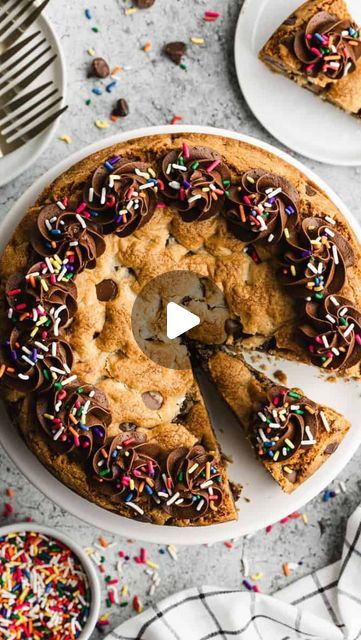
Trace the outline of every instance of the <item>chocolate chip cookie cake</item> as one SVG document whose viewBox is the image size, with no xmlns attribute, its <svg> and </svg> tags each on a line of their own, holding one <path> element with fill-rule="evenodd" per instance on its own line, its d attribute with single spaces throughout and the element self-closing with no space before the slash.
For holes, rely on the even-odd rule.
<svg viewBox="0 0 361 640">
<path fill-rule="evenodd" d="M 307 0 L 283 22 L 262 48 L 259 57 L 272 71 L 284 75 L 320 97 L 356 117 L 361 117 L 361 30 L 350 14 L 346 0 Z"/>
<path fill-rule="evenodd" d="M 226 461 L 216 440 L 199 387 L 190 366 L 169 368 L 156 363 L 141 350 L 132 330 L 132 310 L 138 295 L 149 282 L 160 275 L 179 271 L 196 273 L 200 281 L 196 304 L 210 312 L 210 319 L 174 341 L 184 353 L 197 353 L 247 433 L 251 448 L 285 491 L 292 491 L 330 457 L 350 426 L 342 416 L 306 398 L 301 390 L 277 387 L 242 361 L 241 351 L 257 349 L 313 365 L 325 371 L 359 378 L 361 358 L 361 323 L 360 250 L 352 231 L 335 204 L 299 170 L 266 150 L 235 140 L 212 135 L 178 134 L 141 137 L 95 153 L 70 168 L 47 187 L 17 227 L 1 258 L 0 389 L 10 415 L 31 450 L 62 482 L 87 499 L 118 514 L 148 522 L 185 526 L 214 524 L 237 518 L 233 487 L 229 481 Z M 201 279 L 210 278 L 217 286 L 223 300 L 216 299 Z M 162 300 L 153 315 L 159 317 Z M 153 349 L 162 349 L 161 338 Z M 152 336 L 143 337 L 152 346 Z"/>
</svg>

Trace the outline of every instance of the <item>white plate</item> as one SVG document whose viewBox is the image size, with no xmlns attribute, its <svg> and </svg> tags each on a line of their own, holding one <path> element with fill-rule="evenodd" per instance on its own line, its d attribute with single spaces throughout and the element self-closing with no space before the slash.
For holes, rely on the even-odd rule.
<svg viewBox="0 0 361 640">
<path fill-rule="evenodd" d="M 66 71 L 65 60 L 59 40 L 51 24 L 45 15 L 41 14 L 26 33 L 26 37 L 39 30 L 42 35 L 46 37 L 47 43 L 52 46 L 51 52 L 47 53 L 48 57 L 57 53 L 57 57 L 53 62 L 24 92 L 26 92 L 49 81 L 53 81 L 54 87 L 58 89 L 58 96 L 63 96 L 63 101 L 56 106 L 58 110 L 65 104 L 66 84 Z M 32 165 L 48 145 L 58 125 L 59 119 L 58 117 L 49 127 L 35 138 L 31 140 L 15 151 L 7 155 L 0 159 L 0 187 L 10 182 Z M 37 43 L 40 36 L 36 39 Z"/>
<path fill-rule="evenodd" d="M 309 479 L 291 495 L 285 495 L 255 459 L 239 428 L 219 404 L 212 401 L 212 414 L 222 430 L 218 435 L 225 452 L 232 454 L 235 463 L 229 467 L 232 480 L 244 486 L 243 496 L 251 500 L 247 503 L 241 496 L 239 521 L 203 527 L 178 528 L 171 526 L 160 526 L 139 522 L 113 514 L 85 500 L 67 488 L 48 472 L 26 446 L 15 430 L 1 404 L 0 423 L 0 440 L 8 454 L 26 477 L 57 504 L 90 524 L 124 536 L 159 543 L 189 544 L 210 543 L 252 533 L 274 522 L 299 509 L 327 486 L 349 461 L 361 442 L 361 431 L 359 427 L 359 417 L 361 413 L 361 398 L 358 384 L 350 382 L 329 383 L 320 379 L 317 369 L 293 363 L 282 363 L 282 369 L 288 373 L 290 385 L 302 387 L 314 400 L 329 404 L 346 415 L 354 425 L 341 445 L 325 464 Z M 361 242 L 361 229 L 340 199 L 321 179 L 299 162 L 268 144 L 243 135 L 215 128 L 180 125 L 145 128 L 113 136 L 93 144 L 67 158 L 36 181 L 14 206 L 0 227 L 0 253 L 12 235 L 16 225 L 44 187 L 73 164 L 102 148 L 142 136 L 193 132 L 223 136 L 246 142 L 279 156 L 300 170 L 312 181 L 324 190 L 342 212 Z M 271 372 L 280 367 L 278 363 L 270 367 Z"/>
<path fill-rule="evenodd" d="M 258 58 L 259 51 L 279 25 L 301 4 L 303 0 L 245 0 L 239 18 L 235 38 L 235 60 L 238 79 L 243 94 L 249 106 L 259 121 L 275 138 L 288 147 L 305 156 L 323 162 L 336 165 L 361 165 L 361 122 L 330 104 L 324 102 L 318 97 L 303 89 L 287 78 L 272 72 Z M 346 0 L 350 11 L 357 23 L 361 24 L 361 0 Z"/>
</svg>

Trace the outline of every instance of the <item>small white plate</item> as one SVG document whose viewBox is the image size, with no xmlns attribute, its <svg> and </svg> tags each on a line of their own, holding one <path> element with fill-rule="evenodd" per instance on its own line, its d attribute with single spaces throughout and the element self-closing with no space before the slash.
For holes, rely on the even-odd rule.
<svg viewBox="0 0 361 640">
<path fill-rule="evenodd" d="M 245 0 L 238 21 L 235 38 L 235 61 L 238 80 L 245 99 L 256 117 L 271 134 L 283 144 L 301 154 L 318 161 L 336 165 L 356 166 L 361 164 L 361 122 L 332 105 L 324 102 L 318 97 L 303 89 L 287 78 L 272 72 L 258 58 L 259 51 L 279 25 L 301 4 L 301 0 Z M 361 24 L 361 0 L 346 0 L 350 11 L 357 23 Z"/>
<path fill-rule="evenodd" d="M 292 494 L 285 495 L 255 458 L 239 427 L 220 402 L 214 401 L 214 393 L 208 394 L 211 402 L 211 416 L 224 452 L 232 455 L 234 462 L 229 469 L 231 479 L 245 487 L 239 502 L 239 521 L 202 527 L 179 528 L 172 526 L 161 526 L 140 522 L 119 516 L 90 503 L 73 492 L 51 475 L 26 446 L 7 415 L 0 402 L 0 442 L 19 469 L 38 489 L 64 509 L 92 525 L 120 535 L 155 543 L 192 544 L 211 543 L 252 533 L 298 510 L 327 486 L 344 467 L 356 451 L 361 442 L 361 431 L 359 427 L 359 417 L 361 413 L 361 397 L 359 391 L 359 383 L 339 381 L 333 384 L 321 379 L 316 368 L 289 362 L 278 361 L 268 365 L 268 374 L 280 368 L 287 373 L 290 386 L 302 387 L 312 399 L 332 406 L 349 418 L 353 425 L 341 445 L 319 470 Z M 87 156 L 103 148 L 139 137 L 162 134 L 195 133 L 223 136 L 252 144 L 283 159 L 301 171 L 324 191 L 342 212 L 361 243 L 361 229 L 339 197 L 317 175 L 287 154 L 270 145 L 247 136 L 220 129 L 199 126 L 173 125 L 146 128 L 119 134 L 94 143 L 64 160 L 37 180 L 21 197 L 8 214 L 0 227 L 0 255 L 13 233 L 15 227 L 45 187 L 64 171 Z M 244 497 L 250 498 L 249 502 L 244 501 Z"/>
<path fill-rule="evenodd" d="M 62 102 L 57 105 L 57 110 L 65 105 L 66 83 L 66 71 L 65 60 L 59 40 L 48 18 L 43 14 L 41 14 L 26 33 L 26 37 L 39 30 L 53 49 L 47 54 L 48 58 L 57 53 L 57 57 L 53 62 L 23 93 L 28 91 L 49 81 L 53 81 L 53 87 L 58 89 L 58 96 L 63 96 Z M 10 182 L 32 165 L 48 145 L 58 125 L 59 119 L 58 117 L 49 127 L 35 138 L 29 141 L 17 150 L 6 156 L 0 159 L 0 187 Z"/>
</svg>

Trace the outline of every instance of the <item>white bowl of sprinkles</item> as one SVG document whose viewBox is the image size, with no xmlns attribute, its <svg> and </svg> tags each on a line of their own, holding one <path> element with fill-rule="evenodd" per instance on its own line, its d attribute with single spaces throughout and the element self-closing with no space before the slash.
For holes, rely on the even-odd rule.
<svg viewBox="0 0 361 640">
<path fill-rule="evenodd" d="M 89 640 L 99 616 L 101 600 L 101 591 L 98 577 L 92 562 L 81 547 L 68 537 L 55 529 L 35 523 L 23 522 L 0 527 L 0 637 L 9 640 L 14 640 L 19 637 L 40 640 L 42 632 L 51 632 L 51 640 Z M 17 616 L 13 615 L 15 609 Z"/>
</svg>

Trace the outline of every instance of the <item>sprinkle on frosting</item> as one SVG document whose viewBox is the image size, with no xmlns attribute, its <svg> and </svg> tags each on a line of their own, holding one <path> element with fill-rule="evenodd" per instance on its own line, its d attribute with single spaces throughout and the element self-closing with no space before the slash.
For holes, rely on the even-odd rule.
<svg viewBox="0 0 361 640">
<path fill-rule="evenodd" d="M 289 389 L 279 386 L 273 386 L 268 392 L 266 402 L 256 407 L 253 421 L 250 431 L 250 438 L 260 458 L 271 463 L 288 461 L 295 456 L 299 450 L 305 450 L 315 445 L 320 424 L 320 419 L 317 406 L 296 389 Z"/>
<path fill-rule="evenodd" d="M 117 436 L 96 452 L 93 461 L 93 470 L 95 480 L 100 483 L 102 492 L 109 496 L 114 503 L 121 502 L 131 509 L 140 516 L 144 515 L 144 504 L 148 504 L 151 500 L 159 504 L 160 500 L 157 496 L 157 487 L 160 475 L 160 468 L 158 460 L 161 451 L 158 446 L 148 442 L 145 434 L 135 431 L 131 431 Z"/>
<path fill-rule="evenodd" d="M 71 384 L 39 394 L 36 401 L 36 412 L 39 423 L 52 441 L 52 447 L 60 453 L 74 451 L 82 457 L 87 458 L 104 444 L 106 435 L 106 429 L 111 421 L 111 417 L 106 396 L 100 389 L 88 384 L 77 381 L 79 384 Z"/>
<path fill-rule="evenodd" d="M 328 82 L 336 81 L 356 70 L 356 64 L 361 55 L 361 42 L 359 29 L 356 25 L 347 20 L 340 21 L 337 17 L 324 11 L 320 11 L 310 19 L 305 29 L 297 33 L 294 40 L 294 52 L 297 58 L 301 63 L 306 73 L 312 78 L 325 78 Z"/>
<path fill-rule="evenodd" d="M 283 268 L 281 275 L 284 285 L 291 288 L 294 296 L 308 300 L 322 300 L 325 295 L 339 292 L 346 283 L 346 270 L 355 263 L 355 256 L 351 244 L 330 224 L 320 218 L 306 218 L 302 223 L 300 234 L 293 234 L 288 241 L 288 248 L 284 255 L 286 263 Z"/>
<path fill-rule="evenodd" d="M 115 233 L 122 237 L 127 236 L 139 229 L 151 219 L 156 208 L 158 191 L 163 188 L 163 182 L 157 178 L 154 169 L 143 162 L 121 159 L 119 155 L 109 159 L 95 171 L 91 178 L 86 184 L 84 194 L 84 204 L 91 220 L 102 227 L 103 233 Z"/>
<path fill-rule="evenodd" d="M 167 457 L 165 465 L 166 469 L 162 476 L 162 487 L 158 495 L 162 500 L 163 509 L 176 518 L 195 520 L 206 515 L 210 510 L 217 511 L 223 500 L 222 478 L 213 455 L 209 453 L 200 445 L 196 445 L 190 449 L 183 447 L 173 450 Z"/>
<path fill-rule="evenodd" d="M 332 370 L 340 370 L 352 368 L 361 361 L 361 313 L 356 309 L 351 301 L 339 295 L 330 295 L 320 302 L 307 302 L 305 308 L 305 323 L 300 326 L 301 337 L 306 344 L 313 363 L 325 369 Z"/>
<path fill-rule="evenodd" d="M 190 147 L 184 142 L 182 149 L 170 151 L 164 158 L 162 162 L 162 179 L 164 183 L 163 198 L 177 209 L 185 222 L 201 221 L 209 219 L 219 213 L 227 196 L 230 183 L 230 171 L 218 153 L 206 147 Z"/>
<path fill-rule="evenodd" d="M 228 205 L 224 213 L 230 231 L 243 242 L 248 243 L 264 240 L 271 244 L 277 244 L 295 227 L 298 221 L 299 196 L 296 190 L 287 180 L 259 169 L 255 169 L 244 173 L 238 184 L 230 186 Z"/>
</svg>

